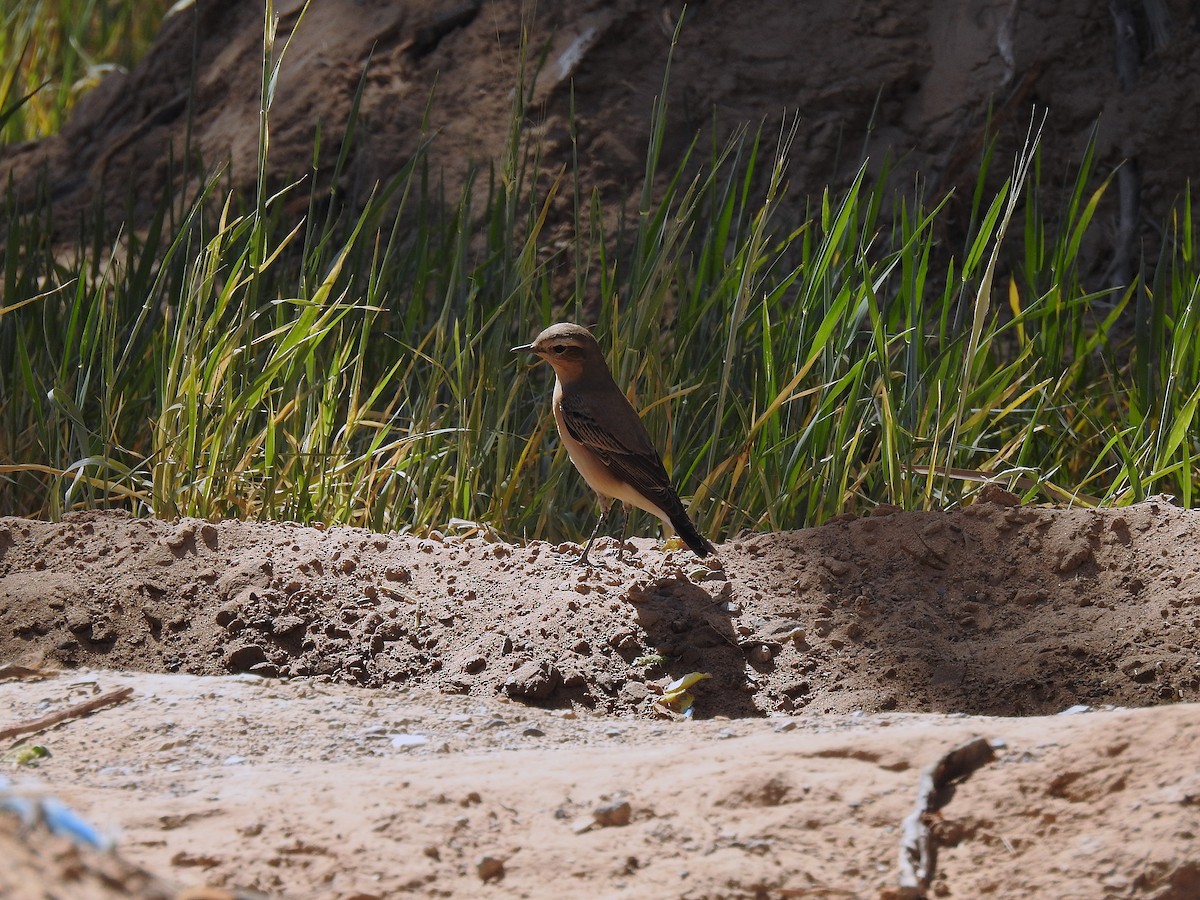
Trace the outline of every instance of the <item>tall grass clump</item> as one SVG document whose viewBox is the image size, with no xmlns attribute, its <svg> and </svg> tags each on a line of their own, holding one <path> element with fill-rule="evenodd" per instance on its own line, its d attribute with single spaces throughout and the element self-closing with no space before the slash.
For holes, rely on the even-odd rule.
<svg viewBox="0 0 1200 900">
<path fill-rule="evenodd" d="M 171 4 L 165 0 L 134 2 L 130 0 L 10 0 L 0 7 L 0 145 L 48 136 L 59 130 L 74 103 L 111 71 L 128 70 L 150 44 Z"/>
<path fill-rule="evenodd" d="M 791 528 L 888 503 L 912 509 L 960 504 L 984 481 L 996 481 L 1030 500 L 1122 504 L 1167 491 L 1190 503 L 1200 472 L 1194 422 L 1200 389 L 1196 251 L 1188 197 L 1169 226 L 1153 280 L 1115 293 L 1088 285 L 1083 254 L 1109 181 L 1086 153 L 1064 202 L 1050 210 L 1042 200 L 1037 126 L 1014 161 L 986 158 L 963 231 L 952 227 L 946 198 L 896 192 L 862 168 L 847 187 L 819 192 L 803 217 L 784 204 L 795 123 L 774 132 L 744 128 L 725 141 L 696 140 L 681 160 L 665 164 L 661 148 L 671 112 L 662 98 L 653 110 L 642 192 L 614 229 L 609 199 L 583 185 L 580 166 L 550 177 L 523 132 L 525 91 L 515 94 L 511 141 L 496 165 L 472 169 L 452 197 L 436 185 L 427 143 L 358 210 L 340 208 L 320 185 L 335 183 L 354 151 L 355 113 L 334 153 L 315 147 L 313 173 L 275 194 L 268 193 L 270 100 L 282 50 L 274 47 L 268 4 L 258 191 L 245 198 L 214 175 L 177 217 L 166 206 L 149 228 L 126 230 L 115 248 L 52 249 L 53 210 L 9 207 L 0 321 L 0 513 L 57 516 L 81 506 L 121 506 L 143 514 L 322 520 L 379 529 L 481 528 L 517 537 L 578 537 L 592 520 L 594 503 L 557 440 L 549 414 L 549 375 L 508 352 L 556 318 L 595 323 L 618 381 L 630 391 L 703 529 L 716 539 L 744 528 Z M 1009 172 L 998 191 L 987 191 L 989 167 Z M 547 231 L 564 232 L 571 237 L 548 248 Z"/>
</svg>

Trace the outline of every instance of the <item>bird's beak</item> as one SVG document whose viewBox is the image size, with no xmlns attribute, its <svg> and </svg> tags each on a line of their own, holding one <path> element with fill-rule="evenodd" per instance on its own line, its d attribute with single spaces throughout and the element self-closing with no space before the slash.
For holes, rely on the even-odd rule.
<svg viewBox="0 0 1200 900">
<path fill-rule="evenodd" d="M 534 352 L 534 346 L 531 342 L 531 344 L 522 345 L 511 348 L 510 352 Z"/>
</svg>

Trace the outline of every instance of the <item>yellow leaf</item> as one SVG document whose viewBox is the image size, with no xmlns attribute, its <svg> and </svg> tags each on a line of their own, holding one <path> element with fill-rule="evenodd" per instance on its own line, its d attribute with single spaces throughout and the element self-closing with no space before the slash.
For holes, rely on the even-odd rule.
<svg viewBox="0 0 1200 900">
<path fill-rule="evenodd" d="M 694 697 L 688 689 L 700 681 L 711 678 L 709 673 L 692 672 L 677 679 L 666 686 L 659 703 L 680 713 L 687 717 L 691 716 Z"/>
</svg>

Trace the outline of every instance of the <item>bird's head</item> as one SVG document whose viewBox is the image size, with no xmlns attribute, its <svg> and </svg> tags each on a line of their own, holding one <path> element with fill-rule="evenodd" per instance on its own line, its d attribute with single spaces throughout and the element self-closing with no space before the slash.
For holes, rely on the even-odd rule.
<svg viewBox="0 0 1200 900">
<path fill-rule="evenodd" d="M 540 333 L 532 343 L 512 348 L 513 352 L 532 352 L 550 364 L 561 380 L 571 380 L 599 366 L 601 371 L 607 372 L 607 365 L 597 342 L 587 328 L 571 323 L 560 323 L 551 326 Z"/>
</svg>

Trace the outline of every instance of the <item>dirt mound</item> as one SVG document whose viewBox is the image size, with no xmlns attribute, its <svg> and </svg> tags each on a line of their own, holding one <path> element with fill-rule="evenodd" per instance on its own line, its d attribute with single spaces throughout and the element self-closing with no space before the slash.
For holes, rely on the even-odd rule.
<svg viewBox="0 0 1200 900">
<path fill-rule="evenodd" d="M 58 523 L 0 519 L 0 659 L 38 654 L 64 665 L 212 674 L 247 671 L 270 677 L 305 676 L 372 687 L 403 685 L 618 714 L 645 713 L 669 681 L 695 670 L 713 675 L 698 687 L 698 715 L 752 716 L 775 712 L 925 711 L 1020 715 L 1056 712 L 1076 704 L 1146 705 L 1196 698 L 1200 594 L 1199 514 L 1157 501 L 1118 511 L 1063 510 L 982 503 L 954 513 L 883 513 L 796 532 L 747 536 L 719 547 L 724 571 L 701 564 L 687 550 L 659 552 L 649 540 L 636 541 L 623 561 L 607 546 L 594 570 L 562 563 L 577 545 L 491 543 L 478 537 L 417 539 L 344 528 L 315 529 L 292 524 L 147 520 L 116 512 L 77 513 Z"/>
<path fill-rule="evenodd" d="M 1036 108 L 1049 110 L 1043 167 L 1048 212 L 1054 183 L 1071 180 L 1096 122 L 1100 172 L 1132 160 L 1103 209 L 1095 254 L 1098 275 L 1115 255 L 1126 266 L 1140 239 L 1155 244 L 1157 225 L 1184 188 L 1200 149 L 1200 110 L 1190 76 L 1200 65 L 1194 6 L 1182 0 L 1159 3 L 1014 3 L 1010 0 L 799 4 L 774 0 L 736 2 L 689 3 L 673 61 L 663 165 L 673 168 L 698 132 L 720 141 L 739 127 L 764 123 L 768 145 L 788 116 L 800 116 L 783 216 L 800 219 L 810 194 L 848 180 L 866 156 L 877 171 L 890 159 L 899 185 L 909 186 L 916 172 L 935 189 L 973 185 L 989 118 L 999 138 L 996 179 L 1004 178 Z M 654 100 L 661 91 L 674 25 L 684 4 L 629 0 L 528 4 L 515 0 L 417 1 L 404 4 L 335 0 L 312 4 L 301 21 L 301 1 L 280 4 L 278 47 L 291 35 L 272 112 L 270 168 L 275 188 L 309 172 L 317 129 L 333 159 L 367 64 L 356 143 L 336 193 L 354 206 L 407 162 L 425 137 L 434 136 L 432 158 L 453 193 L 471 163 L 500 158 L 510 138 L 514 86 L 521 80 L 523 33 L 532 52 L 524 73 L 531 80 L 542 48 L 547 52 L 532 92 L 531 133 L 542 142 L 541 165 L 551 175 L 577 155 L 584 192 L 598 187 L 609 216 L 639 192 Z M 228 183 L 248 188 L 256 177 L 263 10 L 234 0 L 198 0 L 167 20 L 157 43 L 131 74 L 113 74 L 82 102 L 61 135 L 0 152 L 0 179 L 31 202 L 42 178 L 65 229 L 100 198 L 144 224 L 165 191 L 195 191 L 207 168 L 229 162 Z M 562 220 L 569 219 L 570 192 L 563 192 Z M 569 126 L 572 101 L 576 111 L 574 151 Z"/>
</svg>

